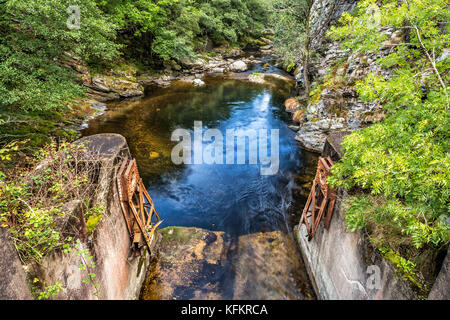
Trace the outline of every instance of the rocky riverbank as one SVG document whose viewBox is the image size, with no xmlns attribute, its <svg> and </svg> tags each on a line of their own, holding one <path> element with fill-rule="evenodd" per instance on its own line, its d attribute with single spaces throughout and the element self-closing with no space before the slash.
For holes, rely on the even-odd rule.
<svg viewBox="0 0 450 320">
<path fill-rule="evenodd" d="M 145 88 L 153 85 L 161 87 L 169 86 L 174 81 L 187 81 L 200 86 L 204 85 L 203 77 L 211 75 L 218 75 L 261 83 L 265 82 L 264 75 L 256 74 L 239 75 L 246 72 L 255 65 L 263 63 L 263 57 L 274 55 L 270 32 L 257 41 L 257 45 L 249 50 L 236 47 L 223 46 L 215 48 L 208 52 L 199 53 L 195 59 L 183 59 L 179 61 L 170 60 L 164 64 L 165 68 L 161 70 L 154 70 L 149 73 L 139 71 L 132 66 L 125 63 L 115 68 L 105 70 L 101 73 L 94 72 L 79 58 L 69 53 L 61 63 L 75 71 L 80 83 L 84 85 L 87 89 L 85 97 L 72 102 L 71 105 L 82 111 L 75 129 L 79 130 L 86 127 L 88 121 L 104 112 L 107 108 L 105 103 L 125 99 L 139 98 L 145 94 Z M 276 77 L 283 77 L 279 75 L 272 75 Z"/>
<path fill-rule="evenodd" d="M 308 71 L 312 81 L 312 89 L 309 97 L 301 95 L 286 102 L 286 110 L 292 113 L 292 118 L 297 124 L 297 130 L 296 140 L 307 150 L 318 152 L 322 152 L 326 137 L 333 132 L 356 130 L 385 119 L 385 112 L 380 103 L 366 103 L 358 96 L 355 86 L 356 82 L 365 78 L 368 73 L 390 73 L 382 69 L 375 61 L 379 58 L 387 55 L 403 35 L 391 30 L 383 30 L 388 37 L 382 48 L 377 54 L 367 55 L 341 50 L 340 43 L 326 39 L 322 42 L 317 50 L 317 55 L 312 61 Z M 298 87 L 303 89 L 303 70 L 300 66 L 295 72 Z"/>
</svg>

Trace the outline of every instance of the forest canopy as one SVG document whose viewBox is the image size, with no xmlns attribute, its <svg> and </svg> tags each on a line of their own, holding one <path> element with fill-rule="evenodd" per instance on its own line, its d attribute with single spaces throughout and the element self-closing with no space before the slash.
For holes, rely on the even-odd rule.
<svg viewBox="0 0 450 320">
<path fill-rule="evenodd" d="M 77 84 L 71 71 L 61 65 L 60 60 L 68 53 L 73 54 L 88 63 L 96 65 L 111 62 L 121 56 L 153 64 L 166 60 L 173 59 L 177 60 L 194 56 L 195 52 L 202 49 L 208 40 L 220 44 L 236 45 L 250 37 L 257 37 L 263 29 L 267 15 L 263 2 L 255 0 L 124 0 L 5 0 L 0 7 L 0 110 L 7 111 L 20 109 L 26 112 L 44 112 L 62 110 L 66 102 L 72 98 L 83 94 L 84 88 Z M 78 6 L 80 14 L 78 28 L 68 28 L 67 23 L 73 13 L 67 10 L 71 6 Z"/>
</svg>

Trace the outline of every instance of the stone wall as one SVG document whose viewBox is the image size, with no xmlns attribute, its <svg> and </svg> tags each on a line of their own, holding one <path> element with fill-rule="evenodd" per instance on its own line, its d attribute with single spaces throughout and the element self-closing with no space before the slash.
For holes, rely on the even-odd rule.
<svg viewBox="0 0 450 320">
<path fill-rule="evenodd" d="M 343 204 L 347 196 L 346 192 L 340 190 L 328 231 L 321 224 L 312 240 L 308 241 L 305 224 L 297 226 L 294 231 L 309 275 L 314 284 L 319 299 L 338 299 L 361 300 L 384 299 L 416 299 L 416 296 L 406 281 L 396 275 L 396 270 L 389 262 L 383 259 L 376 249 L 374 249 L 362 231 L 347 232 L 344 218 L 345 212 Z M 327 140 L 327 150 L 334 150 L 334 152 L 329 151 L 323 155 L 336 157 L 340 155 L 339 145 L 343 135 L 332 135 Z M 380 281 L 377 286 L 377 276 Z"/>
<path fill-rule="evenodd" d="M 129 158 L 130 154 L 125 138 L 116 134 L 100 134 L 81 139 L 77 142 L 86 146 L 89 154 L 95 154 L 100 164 L 98 174 L 98 192 L 96 197 L 93 201 L 93 206 L 102 205 L 105 209 L 103 215 L 91 235 L 85 237 L 81 231 L 79 238 L 82 244 L 82 249 L 88 249 L 85 259 L 92 255 L 95 267 L 88 270 L 95 274 L 101 290 L 99 297 L 94 294 L 96 290 L 93 285 L 83 283 L 88 271 L 78 268 L 83 261 L 79 254 L 79 248 L 66 253 L 59 249 L 53 250 L 51 254 L 44 257 L 40 265 L 34 264 L 27 266 L 29 279 L 37 277 L 42 284 L 51 285 L 58 282 L 66 289 L 59 293 L 56 299 L 84 300 L 99 299 L 138 299 L 151 257 L 147 250 L 142 250 L 142 256 L 135 257 L 131 251 L 131 242 L 120 205 L 116 181 L 116 174 L 120 165 L 124 158 Z M 66 206 L 65 216 L 74 218 L 77 220 L 69 219 L 65 222 L 66 227 L 82 231 L 84 222 L 81 202 L 75 201 Z M 158 236 L 153 239 L 152 245 L 155 246 L 158 242 Z M 90 263 L 86 260 L 85 265 Z"/>
</svg>

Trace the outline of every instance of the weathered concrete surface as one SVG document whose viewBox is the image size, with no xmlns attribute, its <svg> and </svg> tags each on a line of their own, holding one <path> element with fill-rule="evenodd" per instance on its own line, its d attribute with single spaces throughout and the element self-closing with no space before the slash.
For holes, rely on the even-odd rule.
<svg viewBox="0 0 450 320">
<path fill-rule="evenodd" d="M 100 134 L 84 138 L 78 141 L 86 147 L 88 151 L 87 156 L 99 162 L 97 182 L 99 190 L 93 200 L 93 206 L 101 205 L 105 208 L 104 212 L 97 226 L 87 240 L 79 237 L 82 242 L 82 247 L 88 251 L 84 258 L 85 264 L 89 264 L 87 256 L 92 256 L 95 263 L 95 268 L 89 268 L 89 272 L 96 274 L 96 280 L 100 285 L 100 293 L 98 297 L 94 294 L 96 290 L 93 285 L 82 283 L 87 275 L 87 270 L 80 270 L 79 266 L 83 261 L 74 247 L 70 253 L 65 253 L 61 250 L 55 250 L 43 259 L 41 265 L 33 265 L 30 276 L 36 276 L 48 286 L 58 282 L 66 289 L 55 298 L 60 299 L 79 299 L 83 300 L 92 299 L 137 299 L 151 258 L 147 250 L 143 250 L 143 254 L 140 258 L 132 256 L 130 239 L 119 201 L 116 179 L 116 175 L 119 167 L 124 158 L 130 157 L 129 150 L 125 138 L 116 134 Z M 158 242 L 158 235 L 153 240 L 152 245 L 156 246 Z"/>
<path fill-rule="evenodd" d="M 0 300 L 29 300 L 33 298 L 29 289 L 21 262 L 11 242 L 8 231 L 5 229 L 0 227 L 0 253 L 1 251 L 0 260 Z"/>
<path fill-rule="evenodd" d="M 209 299 L 213 300 L 224 299 L 243 300 L 252 299 L 256 300 L 271 299 L 312 299 L 314 294 L 309 282 L 293 239 L 280 231 L 264 232 L 243 235 L 232 239 L 223 232 L 205 230 L 197 228 L 175 227 L 168 227 L 161 230 L 163 237 L 157 261 L 153 263 L 143 289 L 141 298 L 145 300 L 162 299 L 166 300 L 179 299 Z"/>
<path fill-rule="evenodd" d="M 329 228 L 326 231 L 322 222 L 312 240 L 308 241 L 306 228 L 304 224 L 296 227 L 294 231 L 310 277 L 314 284 L 316 292 L 320 298 L 325 300 L 334 299 L 363 300 L 382 299 L 417 299 L 408 282 L 397 276 L 395 268 L 381 256 L 379 252 L 373 247 L 361 231 L 347 232 L 345 224 L 345 210 L 342 205 L 347 197 L 346 191 L 339 190 L 338 197 Z M 326 143 L 327 151 L 323 156 L 337 156 L 341 151 L 340 145 L 343 135 L 329 137 Z M 380 280 L 377 285 L 377 278 Z"/>
<path fill-rule="evenodd" d="M 447 251 L 447 254 L 442 264 L 441 269 L 428 297 L 428 299 L 433 300 L 450 300 L 450 245 Z"/>
<path fill-rule="evenodd" d="M 321 224 L 312 240 L 308 241 L 305 225 L 297 226 L 295 232 L 311 280 L 315 282 L 316 292 L 322 300 L 378 300 L 383 299 L 404 300 L 416 299 L 416 296 L 406 281 L 396 275 L 396 270 L 390 263 L 384 260 L 381 256 L 371 245 L 360 231 L 347 232 L 344 218 L 345 210 L 341 206 L 347 195 L 340 190 L 331 222 L 328 230 Z M 375 278 L 370 276 L 379 271 L 380 285 L 377 289 Z"/>
</svg>

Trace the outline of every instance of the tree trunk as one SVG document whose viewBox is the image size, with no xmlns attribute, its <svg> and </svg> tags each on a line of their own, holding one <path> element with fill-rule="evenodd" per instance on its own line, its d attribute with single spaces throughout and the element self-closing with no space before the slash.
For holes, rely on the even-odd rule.
<svg viewBox="0 0 450 320">
<path fill-rule="evenodd" d="M 305 90 L 306 97 L 309 97 L 310 88 L 309 75 L 308 71 L 309 67 L 309 49 L 306 49 L 306 53 L 303 62 L 303 78 L 304 82 Z"/>
<path fill-rule="evenodd" d="M 306 34 L 305 41 L 305 53 L 303 61 L 303 77 L 306 97 L 309 98 L 310 87 L 309 76 L 309 71 L 308 73 L 309 68 L 310 52 L 311 40 L 310 20 L 312 7 L 314 3 L 314 0 L 307 0 L 308 6 L 305 25 L 305 30 Z"/>
</svg>

